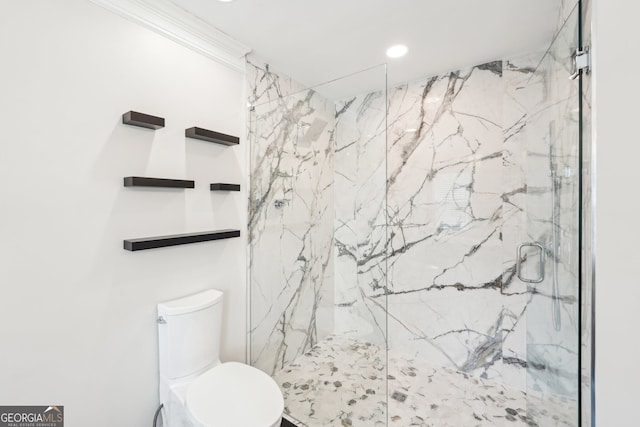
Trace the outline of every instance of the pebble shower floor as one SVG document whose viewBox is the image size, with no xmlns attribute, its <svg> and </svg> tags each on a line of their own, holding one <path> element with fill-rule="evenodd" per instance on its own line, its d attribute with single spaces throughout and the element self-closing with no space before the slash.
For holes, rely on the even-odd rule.
<svg viewBox="0 0 640 427">
<path fill-rule="evenodd" d="M 315 427 L 427 427 L 524 426 L 550 427 L 555 426 L 574 426 L 576 403 L 559 397 L 535 396 L 447 368 L 430 366 L 427 362 L 413 359 L 393 351 L 389 351 L 387 372 L 387 354 L 382 347 L 342 336 L 330 336 L 273 376 L 283 391 L 285 402 L 285 414 L 300 426 Z"/>
</svg>

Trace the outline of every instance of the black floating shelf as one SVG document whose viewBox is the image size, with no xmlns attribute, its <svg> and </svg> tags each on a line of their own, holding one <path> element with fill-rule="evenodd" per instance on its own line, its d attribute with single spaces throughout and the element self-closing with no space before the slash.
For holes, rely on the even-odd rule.
<svg viewBox="0 0 640 427">
<path fill-rule="evenodd" d="M 225 230 L 210 231 L 193 233 L 182 234 L 124 240 L 124 250 L 135 251 L 151 249 L 172 246 L 195 243 L 238 237 L 240 236 L 240 230 L 225 229 Z"/>
<path fill-rule="evenodd" d="M 239 144 L 239 138 L 237 137 L 209 130 L 197 127 L 193 127 L 185 130 L 185 136 L 190 138 L 197 139 L 229 146 Z"/>
<path fill-rule="evenodd" d="M 185 180 L 171 179 L 157 178 L 141 177 L 132 176 L 124 178 L 124 187 L 153 187 L 176 188 L 194 188 L 196 183 L 192 180 Z"/>
<path fill-rule="evenodd" d="M 134 111 L 130 111 L 123 114 L 122 118 L 123 124 L 131 125 L 145 128 L 154 129 L 154 130 L 162 128 L 165 126 L 165 119 L 163 118 L 150 115 Z"/>
<path fill-rule="evenodd" d="M 216 183 L 211 183 L 210 186 L 210 190 L 213 191 L 240 191 L 240 185 L 238 184 Z"/>
</svg>

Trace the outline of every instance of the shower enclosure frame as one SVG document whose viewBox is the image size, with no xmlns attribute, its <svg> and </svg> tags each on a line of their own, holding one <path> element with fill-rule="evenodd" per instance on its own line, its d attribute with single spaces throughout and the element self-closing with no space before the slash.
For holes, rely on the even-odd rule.
<svg viewBox="0 0 640 427">
<path fill-rule="evenodd" d="M 587 65 L 578 76 L 579 110 L 579 159 L 580 171 L 578 201 L 581 211 L 579 226 L 579 255 L 580 263 L 579 280 L 580 310 L 580 341 L 579 376 L 580 380 L 579 395 L 580 408 L 579 415 L 579 426 L 584 427 L 596 427 L 596 371 L 596 333 L 595 321 L 596 255 L 595 251 L 596 221 L 595 213 L 596 201 L 596 146 L 592 126 L 591 93 L 592 85 L 591 54 L 590 50 L 593 0 L 578 0 L 578 44 L 577 51 L 584 52 L 587 56 Z"/>
</svg>

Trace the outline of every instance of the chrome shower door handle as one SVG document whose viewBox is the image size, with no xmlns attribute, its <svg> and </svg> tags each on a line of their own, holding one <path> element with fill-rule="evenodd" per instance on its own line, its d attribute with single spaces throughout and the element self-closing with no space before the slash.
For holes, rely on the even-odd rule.
<svg viewBox="0 0 640 427">
<path fill-rule="evenodd" d="M 545 270 L 544 266 L 545 258 L 545 254 L 544 247 L 540 243 L 534 242 L 526 242 L 519 245 L 517 251 L 516 266 L 516 270 L 518 279 L 524 282 L 529 283 L 541 283 L 544 279 Z M 523 249 L 529 247 L 534 247 L 539 249 L 539 277 L 535 279 L 530 279 L 522 277 L 522 253 Z"/>
</svg>

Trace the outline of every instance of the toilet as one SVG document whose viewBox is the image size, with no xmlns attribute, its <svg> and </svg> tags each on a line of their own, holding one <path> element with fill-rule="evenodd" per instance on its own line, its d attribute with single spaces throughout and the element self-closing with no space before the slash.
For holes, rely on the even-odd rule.
<svg viewBox="0 0 640 427">
<path fill-rule="evenodd" d="M 211 289 L 194 295 L 158 304 L 159 363 L 160 379 L 160 401 L 162 406 L 163 427 L 280 427 L 284 405 L 283 396 L 276 382 L 267 374 L 253 367 L 237 362 L 221 363 L 219 358 L 222 326 L 223 292 Z"/>
</svg>

